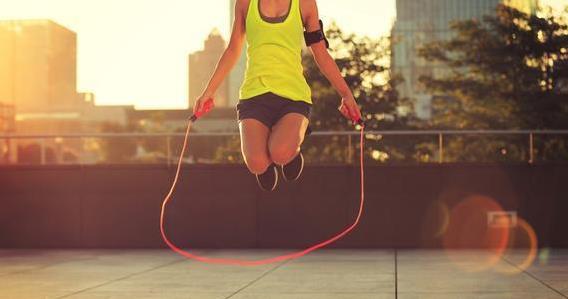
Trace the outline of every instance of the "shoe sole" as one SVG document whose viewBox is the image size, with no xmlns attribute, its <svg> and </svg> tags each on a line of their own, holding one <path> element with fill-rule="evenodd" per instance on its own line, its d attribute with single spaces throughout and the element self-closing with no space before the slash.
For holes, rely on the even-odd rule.
<svg viewBox="0 0 568 299">
<path fill-rule="evenodd" d="M 261 190 L 268 192 L 274 191 L 276 189 L 278 182 L 278 176 L 279 178 L 278 172 L 276 168 L 277 167 L 272 167 L 275 173 L 275 180 L 274 184 L 271 189 L 268 189 L 264 188 L 260 182 L 258 175 L 256 175 L 257 183 L 259 186 Z"/>
<path fill-rule="evenodd" d="M 298 180 L 301 175 L 302 174 L 305 162 L 304 159 L 303 154 L 300 153 L 299 155 L 301 155 L 301 164 L 300 169 L 297 176 L 295 178 L 289 179 L 286 176 L 284 172 L 284 166 L 280 166 L 280 170 L 281 168 L 282 175 L 285 181 L 290 182 Z"/>
</svg>

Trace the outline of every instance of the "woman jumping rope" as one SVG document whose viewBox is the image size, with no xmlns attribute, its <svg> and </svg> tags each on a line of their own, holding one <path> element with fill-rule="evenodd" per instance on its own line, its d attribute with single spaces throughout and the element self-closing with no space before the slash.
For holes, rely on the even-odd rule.
<svg viewBox="0 0 568 299">
<path fill-rule="evenodd" d="M 339 110 L 343 116 L 351 120 L 361 120 L 361 113 L 353 95 L 341 74 L 335 62 L 327 50 L 327 43 L 319 16 L 316 0 L 236 0 L 235 17 L 230 42 L 220 59 L 214 72 L 202 94 L 195 102 L 192 112 L 207 111 L 214 107 L 215 92 L 240 58 L 245 38 L 248 47 L 245 79 L 240 89 L 240 98 L 237 109 L 242 154 L 249 171 L 254 174 L 261 189 L 271 191 L 276 188 L 280 170 L 285 181 L 293 181 L 299 178 L 303 170 L 304 160 L 301 150 L 305 135 L 309 133 L 309 121 L 312 105 L 311 90 L 304 77 L 303 72 L 301 52 L 304 44 L 308 45 L 320 70 L 342 97 Z"/>
</svg>

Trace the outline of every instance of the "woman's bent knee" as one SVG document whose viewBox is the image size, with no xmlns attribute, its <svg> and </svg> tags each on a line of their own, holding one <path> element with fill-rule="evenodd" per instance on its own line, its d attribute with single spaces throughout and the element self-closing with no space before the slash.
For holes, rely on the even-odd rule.
<svg viewBox="0 0 568 299">
<path fill-rule="evenodd" d="M 268 158 L 269 157 L 246 157 L 245 159 L 245 163 L 250 172 L 254 174 L 260 174 L 264 173 L 267 169 L 271 162 Z"/>
<path fill-rule="evenodd" d="M 296 147 L 284 146 L 272 146 L 269 150 L 270 154 L 270 158 L 271 158 L 273 162 L 279 165 L 285 165 L 292 161 L 298 153 L 300 148 Z"/>
</svg>

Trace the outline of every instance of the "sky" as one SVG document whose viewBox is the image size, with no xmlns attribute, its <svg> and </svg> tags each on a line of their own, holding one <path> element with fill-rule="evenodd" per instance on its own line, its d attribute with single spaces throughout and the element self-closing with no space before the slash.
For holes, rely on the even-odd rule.
<svg viewBox="0 0 568 299">
<path fill-rule="evenodd" d="M 216 27 L 227 40 L 230 30 L 230 0 L 22 0 L 0 0 L 0 19 L 50 19 L 78 33 L 78 92 L 94 92 L 97 105 L 134 105 L 140 109 L 163 108 L 186 108 L 188 104 L 188 75 L 187 62 L 189 54 L 202 48 L 203 42 L 211 31 Z M 375 37 L 388 35 L 396 16 L 395 0 L 319 0 L 320 17 L 328 24 L 333 20 L 345 31 Z M 548 4 L 558 6 L 568 4 L 568 0 L 544 0 Z"/>
</svg>

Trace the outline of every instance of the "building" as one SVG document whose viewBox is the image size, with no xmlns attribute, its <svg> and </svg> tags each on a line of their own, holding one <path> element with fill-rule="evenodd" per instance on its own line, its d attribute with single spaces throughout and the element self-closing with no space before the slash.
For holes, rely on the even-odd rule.
<svg viewBox="0 0 568 299">
<path fill-rule="evenodd" d="M 0 133 L 14 133 L 18 135 L 71 134 L 94 133 L 100 131 L 104 124 L 127 126 L 127 111 L 134 110 L 134 106 L 96 106 L 93 93 L 78 93 L 76 89 L 77 65 L 77 37 L 76 33 L 50 20 L 13 20 L 0 22 L 0 104 L 0 125 Z M 91 160 L 81 140 L 60 138 L 39 140 L 33 139 L 24 139 L 0 140 L 0 162 L 17 163 L 33 163 L 39 161 L 48 163 L 87 162 Z M 43 149 L 39 155 L 38 148 Z"/>
<path fill-rule="evenodd" d="M 234 67 L 229 76 L 229 103 L 234 107 L 236 106 L 240 98 L 239 94 L 240 88 L 244 80 L 245 73 L 246 69 L 246 55 L 247 47 L 246 42 L 244 47 L 243 47 L 241 56 L 237 63 Z M 236 0 L 231 0 L 229 10 L 230 8 L 230 28 L 229 32 L 231 32 L 235 16 L 234 7 L 235 9 Z"/>
<path fill-rule="evenodd" d="M 70 30 L 50 20 L 6 20 L 0 22 L 0 101 L 15 107 L 13 116 L 15 124 L 13 132 L 17 134 L 54 134 L 72 132 L 80 132 L 83 128 L 82 119 L 79 113 L 82 103 L 76 92 L 77 62 L 77 34 Z M 27 148 L 35 148 L 40 144 L 46 147 L 54 144 L 53 139 L 41 143 L 37 140 L 7 140 L 8 146 L 8 163 L 27 161 Z"/>
<path fill-rule="evenodd" d="M 204 44 L 204 49 L 189 55 L 189 107 L 193 107 L 195 99 L 200 96 L 205 87 L 212 75 L 216 67 L 218 62 L 226 47 L 226 44 L 218 30 L 214 30 L 208 37 Z M 226 79 L 217 91 L 216 96 L 215 103 L 217 107 L 229 107 L 229 83 Z"/>
<path fill-rule="evenodd" d="M 93 123 L 111 122 L 126 124 L 126 110 L 133 107 L 102 107 L 94 105 L 94 95 L 90 93 L 78 93 L 76 89 L 77 65 L 77 37 L 76 33 L 50 20 L 13 20 L 9 21 L 0 21 L 0 102 L 7 103 L 16 108 L 15 117 L 19 134 L 51 134 L 89 132 L 97 131 L 92 127 Z"/>
<path fill-rule="evenodd" d="M 95 105 L 95 95 L 92 93 L 78 93 L 83 103 L 80 115 L 83 123 L 89 128 L 90 132 L 96 131 L 100 126 L 102 124 L 107 124 L 111 123 L 117 125 L 124 126 L 128 126 L 128 115 L 129 111 L 132 111 L 136 108 L 132 105 Z"/>
<path fill-rule="evenodd" d="M 443 67 L 426 61 L 418 56 L 418 50 L 423 44 L 437 40 L 447 39 L 451 37 L 450 23 L 455 20 L 480 19 L 484 16 L 494 14 L 499 3 L 505 3 L 527 12 L 535 12 L 537 5 L 537 0 L 474 0 L 396 0 L 397 18 L 392 31 L 393 43 L 392 56 L 392 70 L 396 73 L 403 76 L 404 81 L 399 88 L 400 95 L 415 100 L 415 111 L 418 117 L 424 119 L 429 119 L 432 113 L 431 108 L 432 97 L 420 88 L 419 77 L 426 75 L 435 76 L 444 74 L 447 70 Z"/>
<path fill-rule="evenodd" d="M 17 113 L 30 113 L 75 110 L 80 104 L 76 92 L 76 71 L 77 67 L 76 50 L 77 37 L 76 33 L 50 20 L 13 20 L 9 21 L 0 21 L 0 101 L 16 106 Z"/>
</svg>

